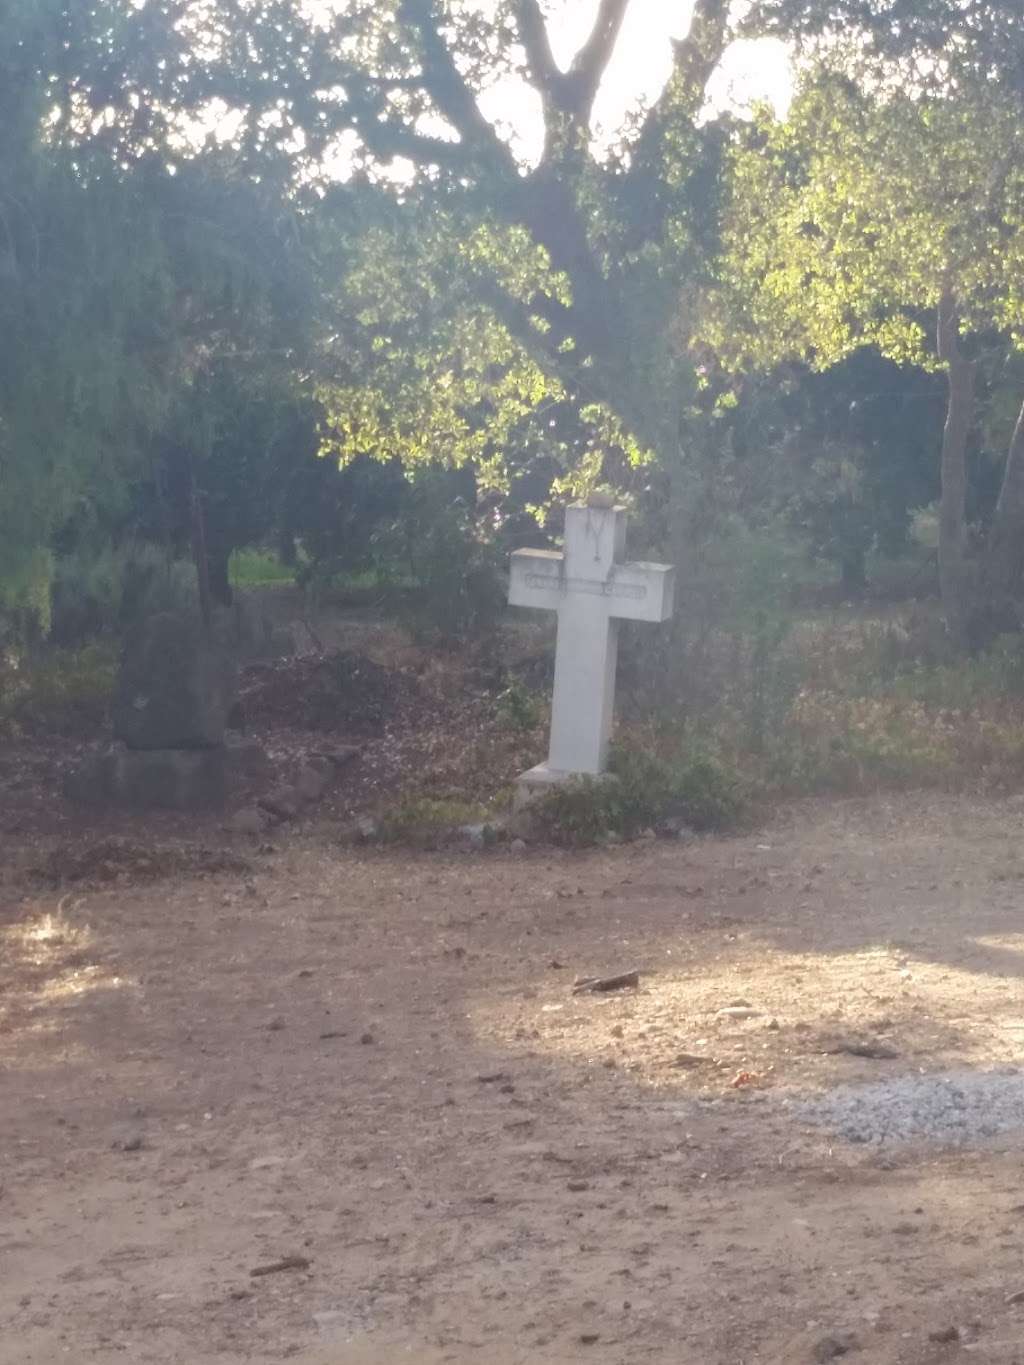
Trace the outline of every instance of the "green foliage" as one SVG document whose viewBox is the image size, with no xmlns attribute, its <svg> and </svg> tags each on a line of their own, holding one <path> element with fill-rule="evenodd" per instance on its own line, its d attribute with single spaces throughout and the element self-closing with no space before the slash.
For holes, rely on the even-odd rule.
<svg viewBox="0 0 1024 1365">
<path fill-rule="evenodd" d="M 743 808 L 742 784 L 738 776 L 711 755 L 684 751 L 676 761 L 669 761 L 637 748 L 619 747 L 613 751 L 608 773 L 600 777 L 582 776 L 557 785 L 528 808 L 532 823 L 542 836 L 567 847 L 586 847 L 612 837 L 631 838 L 671 816 L 695 830 L 725 829 L 735 823 Z"/>
<path fill-rule="evenodd" d="M 178 611 L 194 606 L 196 599 L 195 570 L 186 561 L 169 559 L 165 553 L 150 545 L 131 545 L 117 550 L 108 546 L 95 549 L 84 546 L 55 560 L 52 581 L 50 640 L 62 648 L 79 648 L 96 639 L 114 637 L 140 618 L 162 611 Z"/>
<path fill-rule="evenodd" d="M 1024 309 L 1019 284 L 1024 256 L 1024 178 L 1019 173 L 1019 110 L 995 90 L 973 85 L 952 92 L 923 93 L 905 85 L 878 85 L 822 66 L 809 74 L 784 123 L 766 115 L 734 151 L 718 312 L 708 326 L 720 353 L 742 364 L 770 365 L 783 356 L 798 356 L 817 368 L 828 367 L 867 343 L 898 363 L 935 366 L 929 315 L 946 289 L 955 294 L 964 328 L 981 335 L 995 328 L 1024 345 Z"/>
<path fill-rule="evenodd" d="M 399 613 L 416 638 L 450 645 L 491 633 L 505 607 L 505 591 L 502 577 L 505 556 L 471 508 L 470 501 L 459 496 L 459 489 L 453 475 L 434 470 L 425 473 L 413 483 L 403 516 L 377 541 L 383 567 L 409 576 L 417 587 L 397 600 Z"/>
<path fill-rule="evenodd" d="M 508 495 L 516 477 L 544 462 L 548 484 L 578 490 L 599 475 L 605 461 L 630 467 L 646 456 L 605 404 L 585 399 L 554 372 L 494 307 L 493 273 L 503 288 L 524 304 L 544 288 L 565 304 L 565 283 L 553 276 L 544 255 L 520 227 L 505 227 L 461 213 L 424 191 L 397 209 L 383 198 L 341 199 L 344 226 L 325 233 L 324 287 L 335 330 L 319 354 L 317 395 L 324 408 L 323 449 L 345 465 L 361 457 L 396 462 L 410 470 L 439 463 L 453 469 L 471 465 L 480 492 Z M 332 249 L 341 257 L 331 270 Z M 563 420 L 567 406 L 574 420 Z"/>
<path fill-rule="evenodd" d="M 718 830 L 730 828 L 740 817 L 745 801 L 744 784 L 739 774 L 711 755 L 695 752 L 670 767 L 668 803 L 671 813 L 680 816 L 688 826 L 698 830 Z"/>
<path fill-rule="evenodd" d="M 612 790 L 616 779 L 581 776 L 559 784 L 530 804 L 528 815 L 531 829 L 548 841 L 569 848 L 589 847 L 600 843 L 619 831 L 614 822 L 631 813 Z"/>
<path fill-rule="evenodd" d="M 0 656 L 0 737 L 12 739 L 41 732 L 79 736 L 98 729 L 106 721 L 113 694 L 116 669 L 116 650 L 108 643 L 77 650 L 58 650 L 39 657 Z"/>
<path fill-rule="evenodd" d="M 442 800 L 423 797 L 408 798 L 383 813 L 378 823 L 379 836 L 383 842 L 400 844 L 422 849 L 435 849 L 451 837 L 463 825 L 484 824 L 486 837 L 486 811 L 478 804 L 455 800 Z"/>
<path fill-rule="evenodd" d="M 501 728 L 524 732 L 534 730 L 540 722 L 543 710 L 543 705 L 537 696 L 533 693 L 519 680 L 513 679 L 509 684 L 496 698 L 494 714 Z"/>
<path fill-rule="evenodd" d="M 233 550 L 229 562 L 229 574 L 232 587 L 257 587 L 295 584 L 297 567 L 282 564 L 277 555 L 264 549 Z"/>
</svg>

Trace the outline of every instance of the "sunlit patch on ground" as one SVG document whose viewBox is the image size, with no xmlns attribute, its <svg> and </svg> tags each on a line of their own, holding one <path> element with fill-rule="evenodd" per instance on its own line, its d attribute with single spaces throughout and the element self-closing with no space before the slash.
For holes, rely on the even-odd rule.
<svg viewBox="0 0 1024 1365">
<path fill-rule="evenodd" d="M 0 956 L 6 967 L 7 987 L 0 1002 L 0 1057 L 5 1068 L 18 1067 L 20 1056 L 33 1055 L 33 1065 L 39 1065 L 38 1044 L 52 1045 L 59 1040 L 63 1060 L 80 1050 L 79 1045 L 62 1040 L 67 1011 L 97 991 L 116 991 L 128 984 L 124 978 L 92 958 L 97 955 L 94 934 L 89 924 L 75 918 L 75 907 L 61 908 L 35 913 L 27 907 L 25 917 L 0 929 Z"/>
<path fill-rule="evenodd" d="M 1001 976 L 987 971 L 922 960 L 886 944 L 831 954 L 783 952 L 748 935 L 731 933 L 732 943 L 712 944 L 682 928 L 667 966 L 644 967 L 652 961 L 648 944 L 641 961 L 641 988 L 602 995 L 573 995 L 571 974 L 550 973 L 538 983 L 535 998 L 512 1003 L 478 999 L 471 1015 L 477 1035 L 520 1051 L 539 1052 L 593 1066 L 624 1069 L 651 1086 L 715 1092 L 749 1088 L 792 1087 L 808 1091 L 876 1076 L 1024 1059 L 1024 1022 L 1017 997 Z M 1021 935 L 978 939 L 988 967 L 994 952 L 1020 952 Z"/>
</svg>

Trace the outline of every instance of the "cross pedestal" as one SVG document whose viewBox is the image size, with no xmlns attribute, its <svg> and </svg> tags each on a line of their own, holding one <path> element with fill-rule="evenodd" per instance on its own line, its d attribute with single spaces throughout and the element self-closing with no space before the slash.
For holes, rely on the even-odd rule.
<svg viewBox="0 0 1024 1365">
<path fill-rule="evenodd" d="M 600 774 L 605 768 L 613 715 L 619 620 L 662 622 L 672 615 L 674 599 L 674 566 L 642 562 L 624 562 L 626 509 L 576 504 L 566 509 L 564 552 L 522 549 L 511 556 L 510 604 L 556 611 L 558 617 L 549 759 L 522 775 L 517 783 L 516 808 L 558 782 L 577 774 Z"/>
</svg>

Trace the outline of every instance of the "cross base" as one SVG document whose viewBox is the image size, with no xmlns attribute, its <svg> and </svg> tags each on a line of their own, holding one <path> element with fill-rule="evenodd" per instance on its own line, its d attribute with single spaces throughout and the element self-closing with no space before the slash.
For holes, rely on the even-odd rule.
<svg viewBox="0 0 1024 1365">
<path fill-rule="evenodd" d="M 513 798 L 513 814 L 517 813 L 558 785 L 585 775 L 578 772 L 553 768 L 546 762 L 537 765 L 519 776 L 516 780 Z M 602 773 L 587 775 L 599 779 L 608 775 Z"/>
</svg>

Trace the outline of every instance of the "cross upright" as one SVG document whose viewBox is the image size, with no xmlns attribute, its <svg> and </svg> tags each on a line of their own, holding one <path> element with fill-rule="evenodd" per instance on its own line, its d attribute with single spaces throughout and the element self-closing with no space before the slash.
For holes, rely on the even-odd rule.
<svg viewBox="0 0 1024 1365">
<path fill-rule="evenodd" d="M 553 783 L 575 774 L 600 774 L 605 768 L 613 715 L 619 620 L 662 622 L 672 615 L 674 598 L 674 566 L 643 562 L 624 562 L 627 511 L 622 507 L 574 504 L 566 509 L 564 551 L 518 550 L 511 557 L 510 604 L 557 611 L 557 633 L 549 760 L 521 776 L 517 800 L 521 803 Z"/>
</svg>

